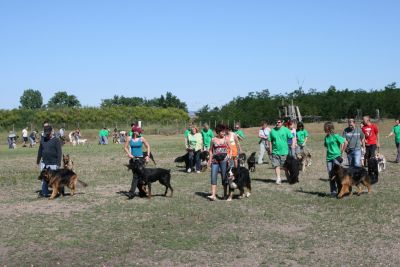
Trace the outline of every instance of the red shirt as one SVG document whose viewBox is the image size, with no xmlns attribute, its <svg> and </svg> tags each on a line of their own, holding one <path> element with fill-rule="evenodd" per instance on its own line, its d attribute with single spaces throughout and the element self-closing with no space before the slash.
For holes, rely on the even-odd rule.
<svg viewBox="0 0 400 267">
<path fill-rule="evenodd" d="M 362 127 L 362 130 L 365 136 L 365 139 L 366 145 L 376 145 L 377 143 L 378 127 L 374 124 L 371 123 L 370 125 L 366 125 Z"/>
</svg>

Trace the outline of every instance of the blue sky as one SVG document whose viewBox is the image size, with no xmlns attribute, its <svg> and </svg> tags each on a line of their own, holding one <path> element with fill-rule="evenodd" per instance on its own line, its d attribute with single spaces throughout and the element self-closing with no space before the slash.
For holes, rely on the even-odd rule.
<svg viewBox="0 0 400 267">
<path fill-rule="evenodd" d="M 333 84 L 339 89 L 379 89 L 392 82 L 400 82 L 400 29 L 398 20 L 400 7 L 400 1 L 339 0 L 317 1 L 305 0 L 257 1 L 83 1 L 0 1 L 0 89 L 3 95 L 0 99 L 0 109 L 10 109 L 19 107 L 19 99 L 25 89 L 32 88 L 41 92 L 45 103 L 58 91 L 65 91 L 78 97 L 83 106 L 100 106 L 101 99 L 110 98 L 114 95 L 135 96 L 150 98 L 157 97 L 169 91 L 187 103 L 190 110 L 196 110 L 204 105 L 219 106 L 228 102 L 237 96 L 245 96 L 249 92 L 268 88 L 273 95 L 292 91 L 304 80 L 303 89 L 315 88 L 321 92 Z"/>
</svg>

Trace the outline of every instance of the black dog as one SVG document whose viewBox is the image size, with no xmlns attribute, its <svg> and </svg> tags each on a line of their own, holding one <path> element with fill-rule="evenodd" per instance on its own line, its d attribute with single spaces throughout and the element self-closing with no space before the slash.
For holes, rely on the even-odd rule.
<svg viewBox="0 0 400 267">
<path fill-rule="evenodd" d="M 286 167 L 287 173 L 287 179 L 289 184 L 294 184 L 299 182 L 299 170 L 300 170 L 299 166 L 299 162 L 296 158 L 289 155 L 288 155 L 284 164 L 285 169 Z"/>
<path fill-rule="evenodd" d="M 249 170 L 244 167 L 234 167 L 229 170 L 228 169 L 229 189 L 229 194 L 228 201 L 232 200 L 234 189 L 238 188 L 240 192 L 239 198 L 243 198 L 244 196 L 249 197 L 251 193 L 251 182 Z M 247 192 L 248 193 L 244 194 L 244 190 L 245 186 L 247 188 Z"/>
<path fill-rule="evenodd" d="M 158 181 L 166 187 L 164 195 L 165 197 L 169 188 L 171 192 L 171 198 L 173 194 L 173 189 L 170 183 L 171 177 L 170 170 L 165 169 L 161 168 L 145 168 L 143 160 L 138 160 L 130 159 L 129 164 L 125 165 L 139 176 L 139 180 L 138 184 L 143 186 L 148 185 L 148 198 L 151 198 L 151 183 Z"/>
<path fill-rule="evenodd" d="M 238 157 L 238 162 L 241 167 L 244 167 L 245 163 L 247 158 L 245 153 L 240 153 Z"/>
<path fill-rule="evenodd" d="M 255 159 L 256 152 L 255 152 L 251 153 L 251 154 L 247 160 L 248 168 L 251 172 L 255 172 L 256 166 L 255 168 L 256 164 L 256 157 Z"/>
<path fill-rule="evenodd" d="M 207 165 L 210 158 L 210 155 L 208 151 L 204 151 L 200 152 L 201 167 L 202 167 L 201 171 L 203 171 L 203 172 L 207 170 Z"/>
<path fill-rule="evenodd" d="M 187 171 L 189 167 L 189 153 L 187 153 L 182 156 L 175 158 L 174 162 L 177 163 L 185 163 L 185 170 Z"/>
</svg>

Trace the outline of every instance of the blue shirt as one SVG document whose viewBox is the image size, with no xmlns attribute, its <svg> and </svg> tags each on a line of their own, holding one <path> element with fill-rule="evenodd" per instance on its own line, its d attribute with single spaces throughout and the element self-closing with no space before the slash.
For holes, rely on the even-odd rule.
<svg viewBox="0 0 400 267">
<path fill-rule="evenodd" d="M 143 152 L 142 147 L 143 143 L 142 138 L 140 138 L 136 139 L 136 141 L 132 139 L 130 140 L 131 154 L 135 157 L 143 157 Z"/>
</svg>

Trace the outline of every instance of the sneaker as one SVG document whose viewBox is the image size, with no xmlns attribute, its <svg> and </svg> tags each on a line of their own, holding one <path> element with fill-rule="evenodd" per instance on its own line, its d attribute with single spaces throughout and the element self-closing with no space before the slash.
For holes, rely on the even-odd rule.
<svg viewBox="0 0 400 267">
<path fill-rule="evenodd" d="M 211 201 L 215 201 L 216 199 L 216 197 L 211 195 L 207 196 L 207 198 Z"/>
<path fill-rule="evenodd" d="M 231 196 L 230 198 L 229 196 L 226 201 L 231 202 L 232 200 Z"/>
<path fill-rule="evenodd" d="M 281 178 L 277 178 L 276 180 L 276 184 L 280 185 L 281 183 Z"/>
<path fill-rule="evenodd" d="M 49 196 L 50 195 L 45 195 L 40 192 L 38 194 L 38 198 L 48 198 Z"/>
<path fill-rule="evenodd" d="M 135 196 L 135 194 L 131 192 L 128 192 L 127 196 L 128 194 L 128 199 L 133 199 Z"/>
<path fill-rule="evenodd" d="M 332 195 L 330 196 L 336 198 L 337 197 L 337 193 L 338 192 L 334 191 L 330 193 Z"/>
<path fill-rule="evenodd" d="M 198 171 L 197 169 L 196 173 L 200 173 L 199 169 Z"/>
<path fill-rule="evenodd" d="M 187 171 L 187 173 L 191 173 L 191 169 L 190 167 Z"/>
</svg>

